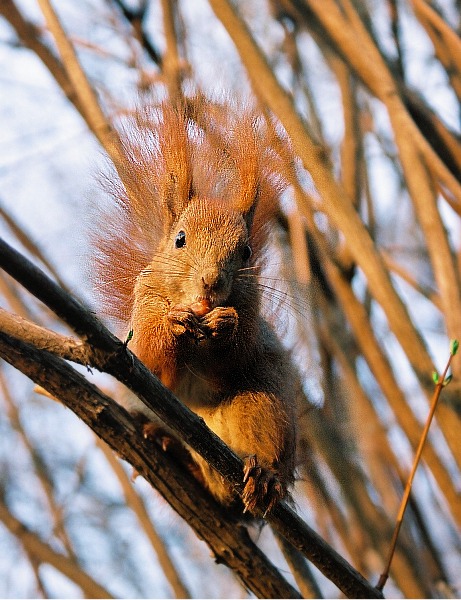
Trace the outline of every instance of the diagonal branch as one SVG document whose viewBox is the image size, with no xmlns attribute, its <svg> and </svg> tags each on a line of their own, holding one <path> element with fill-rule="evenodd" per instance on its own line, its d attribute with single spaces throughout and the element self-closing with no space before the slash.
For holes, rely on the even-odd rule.
<svg viewBox="0 0 461 600">
<path fill-rule="evenodd" d="M 0 332 L 0 356 L 20 370 L 77 414 L 84 422 L 120 456 L 129 462 L 146 480 L 150 482 L 210 547 L 218 562 L 224 562 L 237 573 L 245 584 L 259 597 L 300 598 L 299 594 L 288 584 L 260 550 L 252 543 L 245 528 L 239 526 L 193 478 L 181 470 L 171 457 L 161 451 L 159 447 L 144 440 L 135 420 L 119 405 L 103 393 L 63 360 Z"/>
<path fill-rule="evenodd" d="M 87 344 L 69 336 L 65 336 L 56 333 L 46 328 L 40 326 L 18 315 L 13 314 L 0 307 L 0 330 L 4 333 L 10 336 L 21 340 L 32 345 L 39 350 L 44 350 L 62 358 L 85 366 L 89 365 L 91 358 L 91 353 Z"/>
<path fill-rule="evenodd" d="M 1 498 L 0 501 L 0 520 L 15 537 L 20 540 L 26 551 L 40 563 L 47 563 L 53 566 L 62 573 L 79 586 L 88 598 L 112 598 L 109 592 L 92 578 L 77 564 L 73 560 L 66 556 L 57 552 L 47 544 L 40 539 L 37 534 L 28 529 L 25 525 L 11 514 Z"/>
<path fill-rule="evenodd" d="M 125 345 L 108 331 L 92 314 L 60 288 L 41 271 L 0 239 L 0 265 L 50 308 L 88 342 L 90 353 L 90 365 L 114 376 L 131 390 L 163 421 L 184 441 L 202 456 L 232 485 L 240 492 L 242 488 L 243 462 L 193 413 L 186 407 L 133 355 L 127 350 Z M 349 597 L 381 597 L 380 593 L 367 582 L 357 571 L 294 513 L 285 503 L 281 502 L 266 519 L 272 527 L 297 548 Z M 73 396 L 64 398 L 53 390 L 49 390 L 78 414 L 82 403 L 79 397 L 76 407 Z M 23 342 L 4 337 L 6 346 L 3 352 L 4 359 L 11 359 L 13 349 L 9 345 Z M 35 359 L 41 363 L 39 372 L 45 359 L 50 360 L 50 355 L 27 345 L 28 351 L 39 352 Z M 50 366 L 50 375 L 59 367 L 70 369 L 67 364 L 60 361 Z M 29 365 L 27 375 L 37 377 L 33 367 Z M 64 374 L 72 379 L 76 374 L 65 369 Z M 105 396 L 100 395 L 102 404 L 109 402 Z M 124 438 L 129 438 L 130 434 L 122 428 Z M 39 384 L 48 389 L 46 379 Z M 83 377 L 77 381 L 90 385 Z M 96 412 L 100 417 L 102 408 L 98 408 Z M 144 464 L 141 473 L 147 472 Z M 91 386 L 92 394 L 97 389 Z M 17 358 L 16 362 L 20 365 L 21 359 Z M 121 442 L 117 438 L 116 447 Z M 128 419 L 126 414 L 121 421 Z M 127 428 L 133 428 L 132 422 Z M 59 360 L 52 356 L 53 361 Z"/>
<path fill-rule="evenodd" d="M 110 156 L 116 167 L 120 164 L 121 160 L 120 142 L 118 136 L 110 126 L 101 108 L 94 92 L 80 64 L 74 49 L 65 32 L 60 21 L 49 0 L 37 0 L 44 15 L 50 31 L 53 35 L 62 59 L 63 66 L 72 84 L 83 111 L 88 124 Z"/>
</svg>

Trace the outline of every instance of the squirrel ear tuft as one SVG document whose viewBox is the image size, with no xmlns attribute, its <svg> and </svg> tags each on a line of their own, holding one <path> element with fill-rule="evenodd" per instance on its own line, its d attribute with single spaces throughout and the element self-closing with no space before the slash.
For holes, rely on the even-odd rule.
<svg viewBox="0 0 461 600">
<path fill-rule="evenodd" d="M 167 226 L 171 226 L 180 216 L 189 202 L 193 194 L 191 182 L 182 180 L 178 176 L 178 172 L 171 171 L 166 173 L 163 181 L 161 201 L 164 214 L 166 215 Z"/>
<path fill-rule="evenodd" d="M 236 203 L 236 207 L 242 214 L 246 224 L 248 232 L 251 231 L 259 197 L 259 191 L 257 188 L 251 200 L 251 204 L 248 200 L 246 202 Z"/>
<path fill-rule="evenodd" d="M 184 109 L 180 107 L 173 107 L 165 103 L 162 108 L 162 120 L 159 127 L 159 159 L 163 162 L 159 184 L 159 193 L 164 214 L 166 227 L 170 227 L 179 217 L 186 207 L 192 196 L 191 143 L 188 134 L 188 121 Z"/>
<path fill-rule="evenodd" d="M 234 127 L 233 132 L 233 150 L 234 166 L 236 177 L 236 189 L 233 204 L 235 209 L 242 213 L 249 229 L 250 231 L 256 207 L 260 193 L 260 178 L 261 174 L 260 155 L 260 150 L 258 146 L 259 139 L 257 127 L 258 123 L 256 118 L 252 112 L 248 112 L 241 115 L 240 121 Z"/>
</svg>

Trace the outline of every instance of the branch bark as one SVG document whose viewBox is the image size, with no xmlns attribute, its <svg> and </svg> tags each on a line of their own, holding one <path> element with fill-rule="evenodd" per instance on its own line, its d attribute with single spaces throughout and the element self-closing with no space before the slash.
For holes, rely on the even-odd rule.
<svg viewBox="0 0 461 600">
<path fill-rule="evenodd" d="M 90 365 L 114 376 L 131 390 L 184 441 L 201 455 L 238 491 L 242 490 L 243 462 L 193 413 L 178 401 L 139 360 L 88 311 L 79 303 L 62 290 L 41 271 L 0 239 L 0 266 L 9 273 L 50 308 L 88 342 L 90 354 Z M 60 399 L 82 418 L 107 442 L 119 452 L 126 439 L 136 446 L 136 455 L 130 455 L 129 462 L 154 485 L 149 469 L 153 466 L 150 458 L 140 452 L 138 435 L 126 413 L 90 384 L 60 359 L 23 342 L 2 334 L 4 344 L 2 355 L 6 360 L 14 360 L 17 366 L 51 393 Z M 380 593 L 372 586 L 344 559 L 294 513 L 285 503 L 281 502 L 266 519 L 272 527 L 298 549 L 349 597 L 381 597 Z M 64 377 L 59 388 L 50 390 L 50 383 L 43 375 L 43 364 L 49 364 L 48 377 L 52 379 L 55 372 Z M 202 515 L 204 498 L 211 500 L 196 484 L 193 493 L 201 498 L 197 511 Z M 175 509 L 190 523 L 187 510 L 182 501 Z M 155 485 L 163 495 L 166 483 L 159 476 L 155 481 Z M 87 404 L 82 400 L 87 396 L 93 408 L 89 415 L 82 412 Z M 160 452 L 155 463 L 154 474 L 159 467 L 156 461 L 162 461 Z M 228 564 L 230 559 L 225 552 L 222 559 Z M 123 432 L 122 441 L 113 431 Z M 220 523 L 227 520 L 221 511 Z M 239 562 L 235 569 L 240 573 L 242 568 Z M 163 471 L 161 475 L 168 478 L 171 474 Z M 214 547 L 217 556 L 221 556 L 219 548 Z M 113 421 L 113 414 L 117 415 L 117 424 Z M 204 531 L 200 530 L 200 536 L 205 537 Z M 106 419 L 105 410 L 110 412 Z M 34 356 L 26 362 L 27 356 Z"/>
<path fill-rule="evenodd" d="M 300 598 L 299 593 L 287 583 L 259 549 L 251 542 L 246 531 L 219 506 L 192 477 L 181 471 L 171 458 L 154 445 L 145 441 L 137 424 L 124 409 L 89 382 L 63 360 L 45 351 L 39 350 L 28 344 L 0 332 L 0 356 L 21 371 L 72 410 L 78 416 L 121 457 L 128 461 L 146 480 L 150 482 L 210 547 L 217 561 L 226 564 L 236 572 L 245 584 L 258 597 L 279 598 Z"/>
</svg>

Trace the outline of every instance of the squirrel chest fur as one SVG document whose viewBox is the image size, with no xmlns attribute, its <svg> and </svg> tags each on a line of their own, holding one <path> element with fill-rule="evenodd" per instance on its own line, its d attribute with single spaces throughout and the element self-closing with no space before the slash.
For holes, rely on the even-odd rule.
<svg viewBox="0 0 461 600">
<path fill-rule="evenodd" d="M 133 332 L 130 348 L 182 402 L 204 419 L 207 425 L 245 461 L 245 490 L 242 500 L 247 509 L 269 509 L 285 495 L 294 478 L 296 436 L 294 374 L 289 358 L 268 322 L 261 315 L 261 294 L 258 280 L 259 264 L 269 232 L 269 222 L 280 188 L 276 154 L 272 150 L 263 121 L 250 111 L 237 113 L 227 106 L 199 110 L 192 115 L 165 105 L 143 119 L 138 118 L 136 134 L 132 131 L 123 137 L 126 159 L 113 190 L 117 202 L 103 231 L 98 232 L 98 280 L 109 310 Z M 235 494 L 201 457 L 190 451 L 200 479 L 220 502 L 229 505 L 235 502 Z M 143 412 L 150 420 L 153 416 L 140 402 L 130 405 L 130 410 Z"/>
</svg>

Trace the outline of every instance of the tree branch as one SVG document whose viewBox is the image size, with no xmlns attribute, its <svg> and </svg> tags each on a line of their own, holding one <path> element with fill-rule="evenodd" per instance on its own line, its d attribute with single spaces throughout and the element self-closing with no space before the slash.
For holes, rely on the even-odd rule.
<svg viewBox="0 0 461 600">
<path fill-rule="evenodd" d="M 44 542 L 33 532 L 11 514 L 4 503 L 0 498 L 0 519 L 11 533 L 23 544 L 25 550 L 37 560 L 41 563 L 45 562 L 53 566 L 62 573 L 79 586 L 88 598 L 114 598 L 109 592 L 92 578 L 77 564 L 72 560 L 64 555 L 57 552 Z"/>
<path fill-rule="evenodd" d="M 283 579 L 277 570 L 251 541 L 244 527 L 239 526 L 238 521 L 227 514 L 193 477 L 181 470 L 171 457 L 155 445 L 144 440 L 138 424 L 123 408 L 103 393 L 63 360 L 51 354 L 0 332 L 0 356 L 21 371 L 68 407 L 79 417 L 121 457 L 129 462 L 139 474 L 149 481 L 210 547 L 217 561 L 226 564 L 238 574 L 244 583 L 257 597 L 286 598 L 300 598 L 299 593 Z"/>
<path fill-rule="evenodd" d="M 114 376 L 131 390 L 164 422 L 185 442 L 202 456 L 238 491 L 242 490 L 243 462 L 193 413 L 178 400 L 137 358 L 90 313 L 83 306 L 62 290 L 40 270 L 0 239 L 0 265 L 60 317 L 91 345 L 90 365 Z M 266 519 L 273 528 L 297 548 L 349 597 L 381 597 L 380 593 L 373 587 L 344 559 L 294 513 L 285 503 L 281 502 Z M 82 400 L 67 396 L 60 399 L 80 416 Z M 8 345 L 13 343 L 13 339 L 4 337 L 6 345 L 3 356 L 7 361 L 10 356 Z M 103 407 L 110 401 L 91 385 L 92 394 L 99 393 Z M 134 433 L 126 431 L 123 426 L 123 438 L 136 437 Z M 42 363 L 47 353 L 42 352 L 34 358 Z M 33 365 L 29 365 L 27 375 L 36 375 Z M 71 371 L 64 371 L 71 380 L 76 374 Z M 28 344 L 27 349 L 31 352 L 40 352 Z M 39 383 L 46 389 L 50 389 L 46 381 Z M 105 410 L 101 407 L 94 411 L 98 415 Z M 21 357 L 15 359 L 21 371 Z M 126 429 L 134 428 L 132 423 L 126 423 Z M 83 377 L 78 382 L 90 385 Z M 122 424 L 127 418 L 124 410 L 118 407 L 124 413 Z M 62 368 L 71 369 L 66 364 L 62 363 Z M 140 472 L 145 473 L 146 469 L 144 464 Z M 58 393 L 48 390 L 59 398 Z M 121 443 L 118 438 L 115 447 Z M 69 392 L 73 387 L 68 383 Z M 90 419 L 89 426 L 95 425 Z M 60 359 L 50 357 L 56 362 Z M 16 344 L 24 343 L 16 340 Z"/>
<path fill-rule="evenodd" d="M 74 49 L 65 32 L 60 21 L 49 0 L 37 0 L 45 17 L 48 27 L 54 38 L 62 59 L 62 63 L 81 105 L 88 124 L 110 156 L 116 167 L 120 164 L 122 159 L 119 139 L 117 134 L 110 126 L 97 100 L 94 92 L 80 64 Z"/>
<path fill-rule="evenodd" d="M 90 364 L 91 358 L 91 352 L 88 345 L 72 337 L 58 334 L 46 328 L 37 325 L 19 315 L 15 315 L 1 308 L 0 309 L 0 330 L 10 336 L 21 340 L 34 346 L 40 350 L 45 350 L 64 359 L 86 366 Z"/>
</svg>

